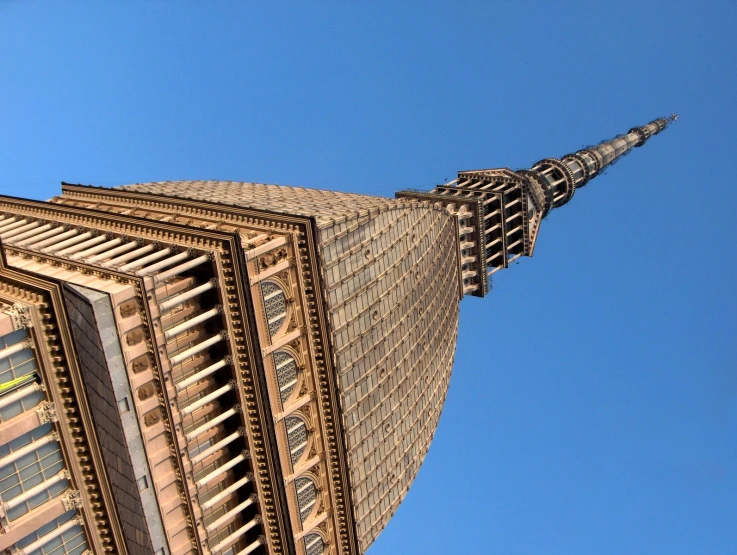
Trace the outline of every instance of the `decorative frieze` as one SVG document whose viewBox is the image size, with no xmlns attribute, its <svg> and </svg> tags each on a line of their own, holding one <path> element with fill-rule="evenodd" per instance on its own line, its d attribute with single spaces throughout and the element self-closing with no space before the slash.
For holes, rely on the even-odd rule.
<svg viewBox="0 0 737 555">
<path fill-rule="evenodd" d="M 52 402 L 47 401 L 40 404 L 36 410 L 41 424 L 50 423 L 54 423 L 58 422 L 58 418 L 55 406 Z"/>
<path fill-rule="evenodd" d="M 11 317 L 15 330 L 26 329 L 32 326 L 32 322 L 30 314 L 30 310 L 28 306 L 20 303 L 14 303 L 13 305 L 5 309 L 5 313 Z"/>
<path fill-rule="evenodd" d="M 71 510 L 80 509 L 83 505 L 81 494 L 78 490 L 68 490 L 61 498 L 61 500 L 66 511 L 70 511 Z"/>
</svg>

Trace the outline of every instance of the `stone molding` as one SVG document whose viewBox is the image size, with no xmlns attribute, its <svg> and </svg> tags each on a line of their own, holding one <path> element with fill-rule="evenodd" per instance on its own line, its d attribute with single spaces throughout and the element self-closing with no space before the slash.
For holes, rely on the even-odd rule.
<svg viewBox="0 0 737 555">
<path fill-rule="evenodd" d="M 109 204 L 112 197 L 116 203 L 131 209 L 159 210 L 164 213 L 176 212 L 193 218 L 191 225 L 198 225 L 195 220 L 200 219 L 199 225 L 205 228 L 216 221 L 221 225 L 229 225 L 235 229 L 248 226 L 263 229 L 263 233 L 277 231 L 293 233 L 296 263 L 293 267 L 298 274 L 303 288 L 305 321 L 310 324 L 305 327 L 303 335 L 312 352 L 316 378 L 318 414 L 324 433 L 322 440 L 325 450 L 326 470 L 331 482 L 330 492 L 333 506 L 331 516 L 336 522 L 337 554 L 359 554 L 354 525 L 353 508 L 350 499 L 350 484 L 341 431 L 340 409 L 332 364 L 327 354 L 329 338 L 323 296 L 320 290 L 316 233 L 317 229 L 314 220 L 303 216 L 271 215 L 258 210 L 226 205 L 216 205 L 202 201 L 160 196 L 132 191 L 107 189 L 64 184 L 62 197 L 57 197 L 57 202 L 84 205 L 104 201 Z M 408 201 L 407 206 L 416 204 Z"/>
<path fill-rule="evenodd" d="M 5 313 L 11 317 L 15 330 L 26 329 L 32 326 L 30 314 L 30 310 L 28 306 L 20 303 L 15 303 L 9 307 L 5 309 Z"/>
<path fill-rule="evenodd" d="M 67 511 L 78 509 L 82 507 L 82 501 L 80 492 L 77 490 L 70 490 L 61 497 L 61 500 L 64 506 Z"/>
</svg>

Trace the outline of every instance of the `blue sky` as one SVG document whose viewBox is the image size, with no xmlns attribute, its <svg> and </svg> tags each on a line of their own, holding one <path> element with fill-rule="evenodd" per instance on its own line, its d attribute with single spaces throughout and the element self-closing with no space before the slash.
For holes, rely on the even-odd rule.
<svg viewBox="0 0 737 555">
<path fill-rule="evenodd" d="M 3 2 L 0 12 L 0 193 L 42 199 L 58 194 L 60 181 L 110 185 L 156 180 L 215 179 L 259 181 L 387 195 L 405 187 L 430 188 L 461 169 L 528 166 L 540 158 L 561 155 L 677 110 L 682 119 L 577 193 L 573 201 L 546 219 L 533 257 L 500 274 L 489 297 L 462 301 L 460 338 L 447 402 L 430 452 L 409 495 L 368 554 L 737 554 L 737 394 L 735 256 L 737 186 L 734 179 L 737 4 L 711 0 L 703 2 L 400 3 L 80 3 Z"/>
</svg>

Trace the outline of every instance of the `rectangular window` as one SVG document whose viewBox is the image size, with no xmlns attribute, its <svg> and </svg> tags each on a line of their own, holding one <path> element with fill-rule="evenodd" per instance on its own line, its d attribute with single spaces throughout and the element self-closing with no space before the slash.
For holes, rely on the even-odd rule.
<svg viewBox="0 0 737 555">
<path fill-rule="evenodd" d="M 68 522 L 77 515 L 77 511 L 70 511 L 40 528 L 17 543 L 16 547 L 21 549 L 34 544 L 38 546 L 30 555 L 80 555 L 89 548 L 82 525 L 76 523 L 70 526 Z M 66 528 L 62 533 L 57 532 L 62 526 Z"/>
<path fill-rule="evenodd" d="M 6 384 L 5 390 L 0 392 L 0 397 L 10 395 L 26 386 L 31 385 L 34 381 L 22 382 L 15 386 L 9 385 L 15 380 L 33 375 L 37 370 L 34 354 L 32 348 L 25 348 L 0 361 L 0 385 Z M 25 396 L 0 409 L 0 420 L 6 421 L 13 417 L 18 415 L 41 402 L 44 396 L 42 391 L 35 391 Z M 16 345 L 28 338 L 26 329 L 22 329 L 10 333 L 0 338 L 0 350 Z"/>
<path fill-rule="evenodd" d="M 64 468 L 64 463 L 59 443 L 55 441 L 49 441 L 41 444 L 38 448 L 31 450 L 8 464 L 3 464 L 0 458 L 0 498 L 3 503 L 7 503 L 57 476 Z M 42 488 L 39 492 L 10 509 L 7 516 L 9 521 L 13 521 L 31 510 L 63 492 L 68 486 L 67 480 L 58 480 L 47 488 Z M 0 452 L 4 458 L 11 455 L 35 441 L 42 440 L 50 434 L 52 430 L 51 423 L 41 426 L 1 447 Z"/>
</svg>

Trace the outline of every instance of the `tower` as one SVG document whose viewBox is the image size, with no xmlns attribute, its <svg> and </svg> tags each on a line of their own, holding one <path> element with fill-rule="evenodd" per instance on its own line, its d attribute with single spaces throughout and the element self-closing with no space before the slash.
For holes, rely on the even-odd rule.
<svg viewBox="0 0 737 555">
<path fill-rule="evenodd" d="M 31 555 L 59 547 L 58 553 L 204 554 L 351 554 L 364 552 L 387 523 L 406 494 L 427 451 L 440 416 L 452 369 L 461 297 L 487 295 L 494 274 L 522 255 L 531 256 L 542 219 L 608 166 L 664 129 L 673 118 L 662 118 L 612 140 L 557 159 L 543 159 L 528 170 L 493 169 L 460 172 L 456 180 L 427 192 L 401 190 L 395 199 L 274 185 L 212 181 L 146 183 L 111 189 L 62 183 L 62 194 L 46 202 L 0 196 L 0 549 Z"/>
<path fill-rule="evenodd" d="M 441 205 L 459 218 L 459 234 L 462 287 L 465 294 L 483 297 L 489 292 L 491 276 L 522 256 L 532 256 L 541 221 L 553 209 L 568 204 L 577 189 L 584 187 L 590 180 L 629 153 L 633 148 L 642 146 L 650 137 L 665 129 L 677 116 L 659 118 L 644 126 L 632 128 L 628 133 L 564 156 L 560 159 L 548 158 L 539 161 L 530 169 L 514 171 L 505 168 L 459 172 L 457 179 L 437 187 L 427 194 L 409 190 L 397 192 L 397 198 L 413 198 Z"/>
</svg>

